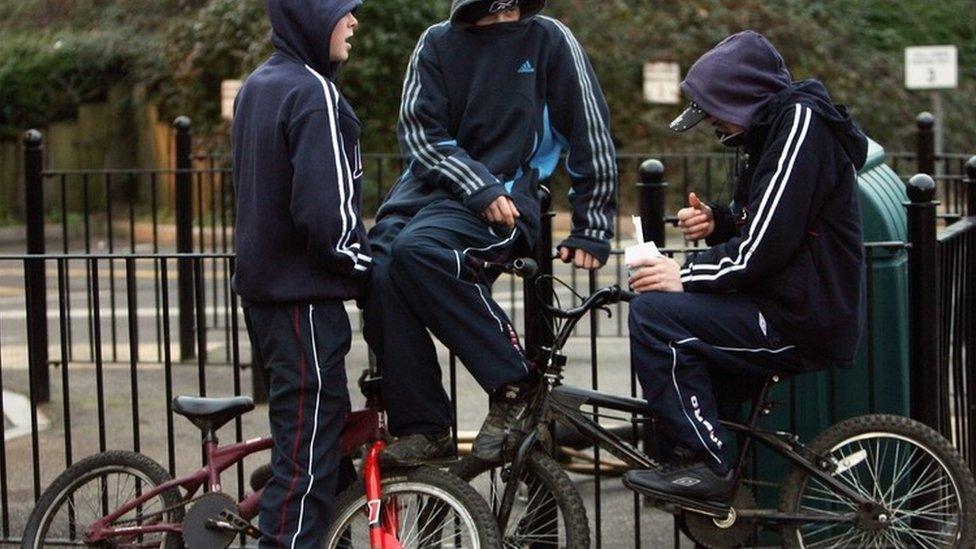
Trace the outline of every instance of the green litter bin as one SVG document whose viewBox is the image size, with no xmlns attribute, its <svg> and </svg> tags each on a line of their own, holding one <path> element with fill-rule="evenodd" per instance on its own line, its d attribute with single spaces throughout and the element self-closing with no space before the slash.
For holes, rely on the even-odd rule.
<svg viewBox="0 0 976 549">
<path fill-rule="evenodd" d="M 907 224 L 904 203 L 907 199 L 904 183 L 885 162 L 885 153 L 881 146 L 871 141 L 867 162 L 859 175 L 860 203 L 868 267 L 867 274 L 868 300 L 866 322 L 854 367 L 801 375 L 780 384 L 773 392 L 774 410 L 761 424 L 764 429 L 789 431 L 800 436 L 801 441 L 808 442 L 835 422 L 851 417 L 875 412 L 909 415 L 909 361 L 908 254 L 902 243 L 906 241 Z M 756 461 L 752 466 L 760 483 L 757 487 L 758 500 L 763 507 L 778 506 L 778 482 L 785 477 L 789 465 L 783 459 L 761 446 L 755 454 Z M 761 541 L 774 543 L 775 538 L 769 532 Z"/>
</svg>

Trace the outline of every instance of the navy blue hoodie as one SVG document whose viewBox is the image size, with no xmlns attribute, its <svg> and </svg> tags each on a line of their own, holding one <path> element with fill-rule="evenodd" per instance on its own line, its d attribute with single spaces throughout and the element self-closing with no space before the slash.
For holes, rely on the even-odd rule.
<svg viewBox="0 0 976 549">
<path fill-rule="evenodd" d="M 563 150 L 568 150 L 567 169 L 572 181 L 573 226 L 570 237 L 560 245 L 585 250 L 604 262 L 609 254 L 616 210 L 617 169 L 614 145 L 611 139 L 607 104 L 584 50 L 568 28 L 557 20 L 536 15 L 543 2 L 527 3 L 521 21 L 478 27 L 459 21 L 435 24 L 422 35 L 412 56 L 405 77 L 398 133 L 402 151 L 408 167 L 379 210 L 379 218 L 391 214 L 413 216 L 427 204 L 444 199 L 460 201 L 478 216 L 499 196 L 510 195 L 522 216 L 517 222 L 532 246 L 537 237 L 539 222 L 538 183 L 552 175 Z M 455 2 L 456 11 L 465 8 L 476 9 L 478 2 Z"/>
<path fill-rule="evenodd" d="M 714 246 L 690 259 L 681 273 L 686 291 L 719 293 L 738 292 L 755 296 L 763 313 L 801 352 L 827 363 L 842 364 L 850 362 L 855 354 L 862 324 L 864 257 L 856 172 L 866 162 L 867 140 L 843 107 L 834 105 L 822 83 L 812 80 L 792 83 L 778 52 L 757 33 L 739 33 L 697 63 L 686 77 L 685 93 L 711 115 L 709 108 L 732 117 L 748 129 L 744 146 L 748 160 L 735 191 L 735 199 L 730 207 L 713 206 L 717 228 L 708 241 Z M 749 70 L 741 70 L 736 60 L 743 56 L 750 58 Z"/>
<path fill-rule="evenodd" d="M 268 0 L 267 7 L 276 53 L 249 76 L 237 97 L 232 135 L 237 212 L 235 289 L 245 302 L 280 303 L 354 298 L 360 295 L 372 262 L 361 217 L 361 191 L 362 165 L 359 146 L 360 122 L 332 81 L 339 64 L 331 62 L 329 50 L 332 32 L 339 20 L 360 5 L 362 0 Z"/>
</svg>

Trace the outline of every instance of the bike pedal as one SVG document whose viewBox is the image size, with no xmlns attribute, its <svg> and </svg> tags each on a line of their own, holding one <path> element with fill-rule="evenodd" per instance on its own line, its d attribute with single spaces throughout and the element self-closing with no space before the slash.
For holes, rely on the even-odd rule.
<svg viewBox="0 0 976 549">
<path fill-rule="evenodd" d="M 215 526 L 222 529 L 225 528 L 241 532 L 250 537 L 257 539 L 261 538 L 261 533 L 259 529 L 252 524 L 241 517 L 233 513 L 225 511 L 221 513 L 220 517 L 224 521 L 218 521 Z"/>
</svg>

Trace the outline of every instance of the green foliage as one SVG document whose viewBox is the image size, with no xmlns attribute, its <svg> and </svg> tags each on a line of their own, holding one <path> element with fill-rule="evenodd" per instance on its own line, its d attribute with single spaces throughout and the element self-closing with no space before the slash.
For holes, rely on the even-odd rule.
<svg viewBox="0 0 976 549">
<path fill-rule="evenodd" d="M 665 128 L 679 107 L 645 105 L 642 95 L 642 65 L 649 60 L 679 61 L 684 71 L 714 43 L 734 32 L 751 27 L 767 35 L 782 51 L 796 78 L 816 78 L 824 80 L 837 102 L 847 103 L 866 130 L 890 149 L 911 149 L 914 114 L 931 107 L 930 94 L 903 89 L 903 48 L 910 45 L 956 44 L 960 47 L 961 89 L 944 93 L 950 150 L 968 150 L 976 129 L 976 27 L 972 23 L 972 0 L 929 2 L 899 0 L 553 0 L 546 12 L 567 22 L 587 49 L 611 106 L 615 138 L 622 150 L 700 149 L 714 144 L 705 131 L 674 137 Z M 219 92 L 222 79 L 244 77 L 271 54 L 262 0 L 24 0 L 0 3 L 0 132 L 70 116 L 78 102 L 98 98 L 115 82 L 147 82 L 163 104 L 165 117 L 188 114 L 194 119 L 196 134 L 227 134 L 219 118 Z M 338 82 L 363 120 L 366 150 L 396 150 L 395 129 L 402 78 L 409 55 L 424 28 L 447 17 L 450 0 L 368 0 L 357 14 L 362 24 L 355 38 L 352 60 L 342 69 Z"/>
<path fill-rule="evenodd" d="M 72 116 L 80 103 L 104 98 L 110 86 L 117 83 L 137 79 L 159 71 L 159 65 L 153 70 L 153 58 L 147 54 L 146 43 L 136 43 L 117 33 L 89 32 L 79 34 L 64 32 L 42 34 L 26 33 L 0 39 L 0 136 L 12 136 L 29 127 Z"/>
<path fill-rule="evenodd" d="M 190 114 L 198 132 L 219 129 L 219 98 L 221 81 L 230 78 L 243 78 L 273 52 L 268 39 L 270 29 L 262 2 L 242 2 L 238 0 L 211 0 L 195 17 L 175 29 L 166 53 L 174 76 L 163 87 L 168 115 Z M 408 58 L 419 36 L 428 25 L 447 17 L 447 5 L 413 0 L 371 0 L 356 13 L 361 25 L 354 40 L 351 61 L 340 70 L 340 88 L 351 100 L 364 126 L 364 149 L 369 150 L 394 150 L 396 146 L 394 126 L 399 105 L 401 82 Z"/>
</svg>

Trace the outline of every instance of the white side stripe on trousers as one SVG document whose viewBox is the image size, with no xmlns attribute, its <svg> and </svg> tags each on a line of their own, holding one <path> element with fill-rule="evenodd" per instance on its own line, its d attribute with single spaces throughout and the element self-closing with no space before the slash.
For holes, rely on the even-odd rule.
<svg viewBox="0 0 976 549">
<path fill-rule="evenodd" d="M 719 464 L 723 463 L 721 459 L 712 450 L 707 444 L 701 434 L 697 426 L 688 413 L 684 403 L 682 395 L 677 381 L 676 372 L 677 355 L 673 344 L 668 344 L 672 352 L 673 358 L 671 374 L 679 405 L 684 415 L 696 434 L 702 445 L 706 450 Z"/>
<path fill-rule="evenodd" d="M 309 482 L 306 490 L 301 499 L 299 517 L 295 533 L 292 538 L 291 549 L 295 548 L 298 535 L 301 531 L 304 516 L 305 504 L 306 499 L 314 484 L 315 478 L 312 471 L 314 461 L 313 456 L 314 445 L 317 433 L 317 427 L 322 385 L 315 335 L 315 331 L 313 315 L 314 306 L 309 304 L 308 315 L 312 348 L 317 381 L 317 386 L 315 410 L 313 421 L 313 428 L 308 451 L 308 458 L 309 462 L 307 472 L 309 478 Z"/>
</svg>

